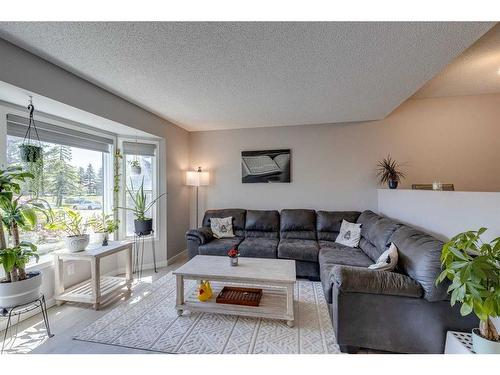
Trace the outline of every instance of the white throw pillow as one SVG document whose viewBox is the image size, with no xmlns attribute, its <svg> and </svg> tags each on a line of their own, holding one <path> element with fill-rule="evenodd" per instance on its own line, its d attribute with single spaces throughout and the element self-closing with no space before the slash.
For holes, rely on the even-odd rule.
<svg viewBox="0 0 500 375">
<path fill-rule="evenodd" d="M 213 234 L 215 238 L 229 238 L 234 237 L 233 229 L 232 224 L 232 217 L 228 217 L 224 218 L 210 218 L 211 228 Z"/>
<path fill-rule="evenodd" d="M 358 247 L 361 235 L 361 224 L 351 223 L 343 219 L 341 226 L 339 234 L 334 242 L 347 246 L 352 247 Z"/>
<path fill-rule="evenodd" d="M 398 261 L 398 250 L 395 244 L 391 243 L 390 247 L 383 253 L 381 255 L 374 264 L 370 265 L 368 268 L 375 270 L 384 271 L 392 271 L 396 268 Z"/>
</svg>

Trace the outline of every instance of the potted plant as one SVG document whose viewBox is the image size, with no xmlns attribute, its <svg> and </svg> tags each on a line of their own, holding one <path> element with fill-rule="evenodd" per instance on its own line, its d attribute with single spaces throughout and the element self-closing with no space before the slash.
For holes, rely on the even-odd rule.
<svg viewBox="0 0 500 375">
<path fill-rule="evenodd" d="M 5 277 L 0 283 L 0 307 L 7 308 L 30 302 L 38 297 L 42 279 L 41 272 L 25 272 L 26 265 L 32 257 L 38 259 L 36 252 L 36 246 L 28 242 L 21 242 L 19 236 L 19 226 L 26 227 L 36 222 L 36 216 L 33 209 L 24 204 L 19 204 L 19 198 L 14 198 L 14 194 L 20 194 L 20 183 L 34 176 L 24 171 L 18 166 L 12 166 L 0 171 L 0 260 L 5 272 Z M 6 236 L 5 227 L 10 235 L 10 242 Z"/>
<path fill-rule="evenodd" d="M 233 246 L 228 252 L 228 254 L 230 261 L 230 265 L 232 266 L 236 266 L 238 265 L 238 261 L 239 253 L 237 246 Z"/>
<path fill-rule="evenodd" d="M 118 221 L 114 220 L 113 215 L 109 214 L 104 214 L 95 214 L 89 219 L 88 223 L 96 236 L 96 242 L 101 243 L 103 247 L 108 245 L 109 234 L 115 232 L 118 228 Z"/>
<path fill-rule="evenodd" d="M 34 163 L 40 160 L 42 156 L 42 149 L 38 135 L 34 118 L 34 111 L 35 109 L 32 103 L 31 97 L 28 105 L 29 117 L 28 127 L 24 139 L 23 144 L 19 146 L 21 161 L 29 163 Z M 35 144 L 35 139 L 32 139 L 31 132 L 35 134 L 38 145 Z"/>
<path fill-rule="evenodd" d="M 144 179 L 143 177 L 141 184 L 136 192 L 134 193 L 135 189 L 131 178 L 130 184 L 131 188 L 127 187 L 126 189 L 135 207 L 120 207 L 126 210 L 132 211 L 135 217 L 134 224 L 135 233 L 140 236 L 148 235 L 152 233 L 153 227 L 153 222 L 152 218 L 146 216 L 146 214 L 158 201 L 165 193 L 160 194 L 159 196 L 153 199 L 147 204 L 147 198 L 144 192 Z"/>
<path fill-rule="evenodd" d="M 142 171 L 141 164 L 140 166 L 140 161 L 136 159 L 129 161 L 129 164 L 131 168 L 131 173 L 134 175 L 140 175 Z"/>
<path fill-rule="evenodd" d="M 473 350 L 477 353 L 493 353 L 500 354 L 500 341 L 498 332 L 491 319 L 500 315 L 500 236 L 488 243 L 481 241 L 481 236 L 487 229 L 481 228 L 477 231 L 469 231 L 458 234 L 443 246 L 441 257 L 443 270 L 436 281 L 436 285 L 447 279 L 451 281 L 448 291 L 451 295 L 451 302 L 452 307 L 457 302 L 461 303 L 460 313 L 464 316 L 474 312 L 480 320 L 479 328 L 472 329 Z"/>
<path fill-rule="evenodd" d="M 70 252 L 77 252 L 85 250 L 89 243 L 90 238 L 87 232 L 88 222 L 84 221 L 79 212 L 69 209 L 62 209 L 52 216 L 54 217 L 52 222 L 47 225 L 47 229 L 66 232 L 64 239 L 66 248 Z"/>
<path fill-rule="evenodd" d="M 406 177 L 405 173 L 400 169 L 402 165 L 400 165 L 388 155 L 389 156 L 378 163 L 377 174 L 380 184 L 388 184 L 389 189 L 396 189 L 399 183 L 402 179 Z"/>
<path fill-rule="evenodd" d="M 35 145 L 31 144 L 22 144 L 19 146 L 20 152 L 20 156 L 22 161 L 28 163 L 33 163 L 37 162 L 41 159 L 42 155 L 42 147 L 40 146 Z"/>
</svg>

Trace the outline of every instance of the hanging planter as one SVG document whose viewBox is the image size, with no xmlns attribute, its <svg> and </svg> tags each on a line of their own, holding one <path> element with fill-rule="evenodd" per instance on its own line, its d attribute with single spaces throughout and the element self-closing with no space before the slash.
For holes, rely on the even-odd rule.
<svg viewBox="0 0 500 375">
<path fill-rule="evenodd" d="M 136 159 L 129 162 L 131 169 L 132 176 L 133 175 L 140 175 L 142 172 L 142 168 L 141 168 L 139 160 Z"/>
<path fill-rule="evenodd" d="M 41 159 L 43 152 L 33 116 L 35 108 L 33 107 L 31 96 L 30 98 L 30 102 L 28 106 L 29 116 L 28 128 L 24 137 L 23 144 L 19 146 L 21 161 L 29 163 L 35 163 Z M 32 130 L 36 138 L 32 138 Z"/>
<path fill-rule="evenodd" d="M 21 160 L 24 162 L 30 163 L 34 163 L 41 159 L 42 155 L 42 147 L 30 144 L 23 144 L 19 146 Z"/>
</svg>

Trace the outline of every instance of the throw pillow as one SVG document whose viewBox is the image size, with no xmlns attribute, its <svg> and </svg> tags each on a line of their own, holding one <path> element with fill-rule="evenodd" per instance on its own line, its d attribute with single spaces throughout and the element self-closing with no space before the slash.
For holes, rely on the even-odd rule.
<svg viewBox="0 0 500 375">
<path fill-rule="evenodd" d="M 210 218 L 211 229 L 213 234 L 215 238 L 229 238 L 234 237 L 233 229 L 232 224 L 232 217 L 228 217 L 224 218 Z"/>
<path fill-rule="evenodd" d="M 396 268 L 398 261 L 398 250 L 395 244 L 392 242 L 388 249 L 383 253 L 381 255 L 374 264 L 367 267 L 374 270 L 385 271 L 392 271 Z"/>
<path fill-rule="evenodd" d="M 359 244 L 361 236 L 361 224 L 351 223 L 343 219 L 341 226 L 339 234 L 334 242 L 347 246 L 352 247 L 357 247 Z"/>
</svg>

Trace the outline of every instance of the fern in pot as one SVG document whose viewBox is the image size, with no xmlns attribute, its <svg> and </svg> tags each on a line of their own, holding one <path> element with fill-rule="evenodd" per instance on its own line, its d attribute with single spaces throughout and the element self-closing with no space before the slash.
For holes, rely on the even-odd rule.
<svg viewBox="0 0 500 375">
<path fill-rule="evenodd" d="M 460 313 L 464 316 L 473 313 L 480 319 L 479 328 L 473 329 L 472 334 L 474 352 L 479 353 L 493 353 L 500 354 L 500 340 L 498 332 L 491 318 L 500 316 L 500 236 L 488 243 L 481 240 L 481 236 L 487 229 L 481 228 L 477 231 L 469 231 L 458 234 L 443 246 L 441 257 L 443 270 L 436 281 L 436 285 L 447 279 L 451 282 L 447 292 L 451 294 L 451 303 L 452 307 L 457 302 L 461 303 Z"/>
<path fill-rule="evenodd" d="M 53 214 L 54 220 L 46 226 L 48 230 L 61 231 L 67 235 L 64 238 L 66 249 L 70 252 L 77 252 L 85 250 L 89 243 L 90 239 L 89 233 L 87 235 L 88 222 L 84 220 L 79 212 L 69 209 L 64 209 Z"/>
<path fill-rule="evenodd" d="M 147 197 L 144 191 L 144 177 L 136 192 L 132 180 L 130 182 L 130 188 L 126 187 L 127 193 L 131 199 L 135 207 L 119 207 L 122 209 L 128 210 L 133 212 L 135 218 L 134 221 L 134 230 L 137 235 L 142 236 L 151 234 L 153 229 L 153 219 L 147 216 L 147 212 L 154 206 L 165 193 L 160 194 L 160 195 L 148 202 Z"/>
</svg>

